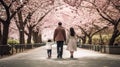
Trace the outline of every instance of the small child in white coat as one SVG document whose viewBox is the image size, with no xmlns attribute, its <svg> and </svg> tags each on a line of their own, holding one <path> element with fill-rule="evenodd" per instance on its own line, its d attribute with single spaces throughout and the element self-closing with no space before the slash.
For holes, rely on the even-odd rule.
<svg viewBox="0 0 120 67">
<path fill-rule="evenodd" d="M 47 53 L 48 55 L 48 59 L 52 58 L 51 57 L 52 51 L 52 46 L 53 44 L 51 40 L 49 38 L 46 44 Z"/>
</svg>

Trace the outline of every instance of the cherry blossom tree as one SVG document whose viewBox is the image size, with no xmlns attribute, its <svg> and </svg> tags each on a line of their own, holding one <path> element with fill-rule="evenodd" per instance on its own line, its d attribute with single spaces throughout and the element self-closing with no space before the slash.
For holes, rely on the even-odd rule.
<svg viewBox="0 0 120 67">
<path fill-rule="evenodd" d="M 32 33 L 34 28 L 39 24 L 41 26 L 43 24 L 41 22 L 41 25 L 38 23 L 52 10 L 47 11 L 42 17 L 40 17 L 37 21 L 33 20 L 35 21 L 31 21 L 30 22 L 31 18 L 29 18 L 29 23 L 28 21 L 27 26 L 28 32 L 26 32 L 27 37 L 28 35 L 27 43 L 30 44 L 31 43 Z M 38 31 L 38 30 L 37 29 L 37 31 Z"/>
<path fill-rule="evenodd" d="M 24 32 L 26 31 L 24 31 L 26 24 L 27 26 L 28 19 L 29 21 L 31 17 L 35 11 L 36 10 L 29 12 L 28 13 L 28 14 L 23 21 L 23 17 L 22 12 L 21 10 L 17 15 L 18 17 L 14 17 L 14 19 L 16 23 L 18 30 L 19 28 L 19 32 L 20 36 L 19 34 L 19 40 L 20 44 L 25 44 Z M 16 19 L 18 18 L 19 20 Z"/>
<path fill-rule="evenodd" d="M 41 29 L 38 29 L 41 27 L 37 26 L 36 26 L 33 31 L 33 39 L 34 43 L 42 43 L 42 38 L 41 33 Z"/>
<path fill-rule="evenodd" d="M 108 23 L 113 25 L 113 32 L 111 37 L 109 41 L 109 45 L 113 45 L 115 41 L 115 40 L 120 34 L 119 26 L 120 24 L 120 1 L 118 0 L 64 0 L 64 2 L 72 6 L 76 7 L 76 9 L 80 9 L 78 8 L 82 7 L 94 9 L 96 9 L 96 10 L 101 17 L 105 20 L 109 22 Z M 80 2 L 77 2 L 78 1 Z"/>
<path fill-rule="evenodd" d="M 7 45 L 9 30 L 9 27 L 11 23 L 12 18 L 13 18 L 20 9 L 24 7 L 23 6 L 27 3 L 27 0 L 23 1 L 23 4 L 20 4 L 19 6 L 18 2 L 19 4 L 18 0 L 0 0 L 0 7 L 2 10 L 0 12 L 1 16 L 0 14 L 0 22 L 2 23 L 3 27 L 2 36 L 1 45 L 5 45 L 6 46 L 1 46 L 0 49 L 0 53 L 1 55 L 5 54 L 9 54 L 11 52 L 8 52 L 12 49 Z"/>
<path fill-rule="evenodd" d="M 29 19 L 30 21 L 32 16 L 36 11 L 39 11 L 40 14 L 42 12 L 39 10 L 43 10 L 45 7 L 49 6 L 50 8 L 50 4 L 51 6 L 54 2 L 54 0 L 41 0 L 43 1 L 36 0 L 32 1 L 34 0 L 29 0 L 29 1 L 25 7 L 20 11 L 19 11 L 17 16 L 18 16 L 16 19 L 15 17 L 16 21 L 16 24 L 19 30 L 20 38 L 19 36 L 20 40 L 19 38 L 20 42 L 20 44 L 24 44 L 25 43 L 24 34 L 25 30 L 24 32 L 25 26 L 29 23 Z M 35 27 L 37 25 L 31 25 Z M 36 16 L 38 16 L 37 14 Z M 34 17 L 33 16 L 33 18 L 34 18 Z M 18 18 L 18 21 L 17 19 Z M 32 18 L 32 20 L 33 20 L 33 19 Z M 32 23 L 32 22 L 31 21 L 31 23 Z M 34 23 L 34 22 L 33 21 L 33 23 Z M 31 41 L 31 38 L 30 39 Z"/>
<path fill-rule="evenodd" d="M 42 26 L 43 23 L 41 22 L 42 20 L 53 8 L 50 8 L 54 6 L 54 0 L 45 0 L 47 1 L 44 0 L 42 3 L 40 0 L 41 6 L 40 4 L 37 12 L 33 14 L 34 15 L 30 17 L 32 18 L 30 18 L 28 24 L 27 22 L 27 26 L 28 32 L 26 32 L 27 36 L 28 36 L 27 43 L 31 43 L 32 34 L 34 33 L 32 33 L 34 28 L 38 25 L 39 27 Z M 36 30 L 36 32 L 38 31 L 40 30 Z M 35 17 L 36 15 L 37 17 Z M 38 15 L 39 15 L 40 16 L 38 16 Z M 40 35 L 41 35 L 41 34 L 40 33 Z M 40 37 L 40 39 L 41 39 L 41 38 Z"/>
<path fill-rule="evenodd" d="M 4 14 L 0 16 L 0 21 L 3 25 L 3 32 L 2 36 L 3 34 L 2 39 L 2 45 L 7 45 L 8 34 L 9 32 L 8 33 L 9 29 L 9 26 L 11 22 L 11 20 L 20 9 L 25 5 L 27 0 L 24 2 L 23 3 L 23 4 L 18 5 L 19 2 L 16 0 L 0 0 L 0 4 L 1 6 L 0 7 L 3 9 L 2 14 Z M 16 8 L 13 7 L 16 5 Z M 11 10 L 12 8 L 13 10 Z M 14 8 L 15 9 L 13 9 L 13 8 Z"/>
<path fill-rule="evenodd" d="M 105 0 L 105 3 L 106 4 L 102 5 L 102 7 L 96 4 L 100 2 L 99 1 L 95 1 L 91 3 L 95 6 L 95 7 L 101 17 L 108 21 L 109 23 L 113 25 L 113 32 L 109 42 L 109 45 L 113 45 L 116 39 L 120 34 L 120 31 L 118 27 L 120 23 L 120 14 L 119 16 L 120 12 L 120 1 L 118 0 L 113 0 L 115 1 L 111 0 Z"/>
<path fill-rule="evenodd" d="M 82 25 L 82 26 L 78 26 L 88 38 L 88 44 L 92 44 L 92 37 L 99 32 L 107 28 L 107 26 L 103 27 L 102 28 L 97 25 L 95 25 L 92 23 L 92 26 L 90 27 L 88 25 L 91 25 L 90 23 L 88 25 L 86 24 L 84 26 Z M 85 27 L 84 27 L 85 26 Z"/>
</svg>

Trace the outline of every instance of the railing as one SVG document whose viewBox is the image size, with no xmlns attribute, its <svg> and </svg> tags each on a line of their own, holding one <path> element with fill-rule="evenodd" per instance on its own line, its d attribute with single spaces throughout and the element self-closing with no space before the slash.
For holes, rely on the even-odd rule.
<svg viewBox="0 0 120 67">
<path fill-rule="evenodd" d="M 0 55 L 2 56 L 7 55 L 11 55 L 17 53 L 22 52 L 26 50 L 35 48 L 45 45 L 45 43 L 38 43 L 34 44 L 21 44 L 7 45 L 0 45 Z M 10 51 L 6 54 L 4 54 L 5 51 Z"/>
<path fill-rule="evenodd" d="M 80 48 L 82 48 L 95 51 L 103 53 L 108 53 L 108 50 L 110 53 L 110 48 L 114 48 L 112 49 L 115 50 L 119 49 L 120 51 L 120 45 L 95 45 L 89 44 L 85 44 L 83 45 L 79 45 Z"/>
</svg>

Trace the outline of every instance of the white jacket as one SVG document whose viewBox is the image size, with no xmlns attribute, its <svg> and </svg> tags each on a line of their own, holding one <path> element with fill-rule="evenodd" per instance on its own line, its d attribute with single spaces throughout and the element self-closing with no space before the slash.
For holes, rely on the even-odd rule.
<svg viewBox="0 0 120 67">
<path fill-rule="evenodd" d="M 52 49 L 53 42 L 47 42 L 46 45 L 46 49 Z"/>
</svg>

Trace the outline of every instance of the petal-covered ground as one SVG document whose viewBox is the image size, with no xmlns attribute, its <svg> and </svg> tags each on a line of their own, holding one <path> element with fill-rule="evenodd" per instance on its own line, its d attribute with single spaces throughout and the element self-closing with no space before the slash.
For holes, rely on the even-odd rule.
<svg viewBox="0 0 120 67">
<path fill-rule="evenodd" d="M 53 45 L 52 52 L 52 57 L 51 59 L 47 59 L 47 53 L 45 47 L 46 46 L 41 47 L 31 50 L 21 53 L 8 57 L 1 59 L 0 60 L 0 67 L 119 67 L 120 63 L 120 55 L 114 55 L 108 54 L 104 54 L 92 51 L 79 48 L 77 50 L 74 54 L 75 59 L 74 57 L 74 59 L 70 59 L 69 56 L 69 51 L 66 50 L 66 46 L 64 46 L 63 58 L 61 59 L 57 59 L 56 56 L 57 56 L 56 51 L 56 45 Z"/>
</svg>

